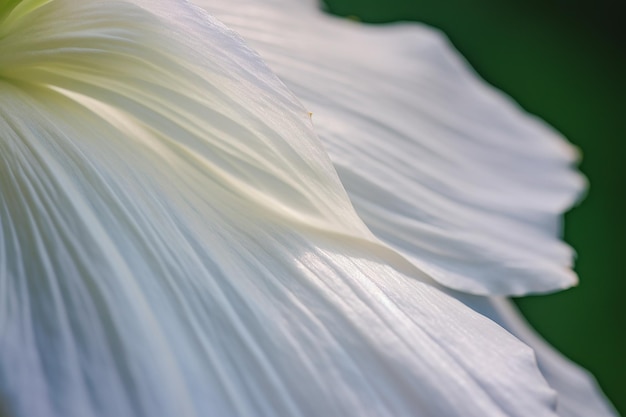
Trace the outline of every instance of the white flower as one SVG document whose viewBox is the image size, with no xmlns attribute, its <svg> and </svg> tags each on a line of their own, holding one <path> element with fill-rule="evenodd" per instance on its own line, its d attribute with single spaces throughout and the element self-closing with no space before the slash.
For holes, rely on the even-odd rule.
<svg viewBox="0 0 626 417">
<path fill-rule="evenodd" d="M 312 3 L 284 0 L 275 8 L 256 0 L 239 0 L 235 9 L 218 0 L 193 0 L 243 35 L 314 114 L 314 122 L 359 215 L 377 236 L 404 255 L 464 303 L 490 317 L 535 349 L 541 370 L 559 396 L 558 414 L 568 416 L 615 415 L 590 376 L 558 354 L 532 332 L 509 301 L 501 297 L 488 298 L 470 295 L 509 296 L 557 290 L 573 285 L 577 281 L 571 270 L 572 252 L 560 239 L 560 214 L 574 202 L 585 185 L 582 177 L 570 167 L 578 159 L 577 151 L 545 124 L 524 114 L 514 103 L 479 80 L 438 32 L 413 23 L 371 27 L 324 15 Z"/>
<path fill-rule="evenodd" d="M 537 367 L 531 350 L 501 327 L 444 293 L 442 285 L 487 295 L 543 291 L 572 284 L 568 252 L 555 237 L 557 216 L 579 190 L 580 180 L 569 168 L 572 157 L 563 143 L 474 80 L 427 29 L 370 30 L 347 26 L 284 3 L 284 11 L 242 2 L 235 17 L 226 12 L 233 4 L 201 3 L 245 35 L 315 113 L 316 124 L 359 214 L 355 211 L 300 102 L 233 32 L 186 2 L 170 0 L 97 1 L 61 0 L 20 0 L 0 2 L 0 387 L 2 414 L 13 416 L 256 416 L 555 415 L 556 396 Z M 336 53 L 352 51 L 349 36 L 368 43 L 376 57 Z M 502 307 L 497 300 L 477 297 L 477 308 Z M 405 56 L 411 43 L 427 52 L 422 56 Z M 419 75 L 425 85 L 401 83 Z M 590 389 L 585 398 L 605 407 Z M 429 132 L 436 132 L 441 141 L 428 141 Z M 473 296 L 458 294 L 469 305 Z M 429 158 L 410 166 L 426 152 Z M 245 17 L 253 9 L 258 19 Z"/>
</svg>

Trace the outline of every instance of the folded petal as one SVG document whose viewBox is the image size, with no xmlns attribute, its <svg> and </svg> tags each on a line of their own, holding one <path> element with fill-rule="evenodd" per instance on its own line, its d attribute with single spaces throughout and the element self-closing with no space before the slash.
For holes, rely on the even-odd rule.
<svg viewBox="0 0 626 417">
<path fill-rule="evenodd" d="M 3 414 L 28 417 L 145 416 L 407 416 L 554 416 L 554 394 L 540 375 L 531 350 L 501 328 L 428 284 L 428 279 L 396 253 L 376 241 L 355 214 L 311 128 L 308 116 L 289 92 L 234 34 L 183 2 L 92 2 L 53 0 L 13 17 L 0 42 L 0 236 L 0 387 Z"/>
<path fill-rule="evenodd" d="M 438 32 L 413 23 L 373 27 L 335 18 L 299 7 L 287 13 L 254 0 L 240 1 L 236 10 L 220 0 L 194 0 L 244 36 L 312 112 L 316 128 L 359 215 L 376 236 L 408 256 L 414 264 L 444 285 L 466 292 L 482 294 L 520 294 L 556 290 L 576 284 L 576 276 L 571 270 L 572 250 L 560 241 L 560 214 L 574 202 L 584 186 L 584 179 L 570 168 L 577 158 L 577 151 L 546 125 L 524 113 L 513 102 L 480 81 Z"/>
<path fill-rule="evenodd" d="M 290 15 L 257 4 L 255 0 L 241 0 L 236 15 L 218 1 L 194 0 L 223 19 L 251 42 L 284 80 L 314 113 L 314 120 L 359 214 L 378 237 L 411 258 L 412 262 L 446 286 L 475 293 L 518 294 L 562 288 L 576 282 L 570 267 L 572 251 L 559 241 L 561 212 L 573 203 L 585 182 L 569 167 L 577 157 L 576 152 L 544 124 L 525 115 L 506 98 L 483 85 L 438 33 L 417 25 L 396 25 L 389 27 L 369 27 L 327 17 L 304 9 L 290 10 Z M 500 324 L 535 349 L 543 375 L 558 393 L 558 413 L 564 416 L 608 416 L 616 414 L 589 373 L 565 359 L 534 334 L 505 299 L 481 297 L 450 290 L 453 296 Z"/>
<path fill-rule="evenodd" d="M 591 374 L 566 358 L 545 342 L 526 322 L 511 300 L 499 297 L 484 297 L 454 292 L 450 292 L 453 296 L 480 313 L 492 319 L 532 348 L 535 352 L 540 369 L 550 386 L 556 390 L 558 395 L 557 404 L 558 415 L 562 417 L 611 416 L 618 416 L 617 412 L 604 396 L 595 379 Z"/>
<path fill-rule="evenodd" d="M 307 113 L 260 61 L 249 59 L 250 51 L 220 24 L 211 21 L 215 33 L 211 33 L 202 24 L 203 17 L 178 7 L 178 2 L 136 2 L 134 6 L 114 1 L 109 9 L 62 0 L 51 7 L 43 7 L 33 12 L 2 39 L 3 55 L 0 59 L 0 75 L 9 80 L 27 84 L 46 85 L 94 98 L 114 106 L 122 107 L 140 122 L 176 138 L 182 151 L 192 151 L 200 153 L 231 194 L 244 193 L 257 207 L 294 216 L 293 220 L 350 234 L 370 235 L 355 215 L 328 159 L 313 135 L 305 135 L 293 128 L 309 118 Z M 196 28 L 195 36 L 177 43 L 168 42 L 168 38 L 177 34 L 181 39 L 190 28 Z M 237 136 L 255 136 L 257 141 L 236 140 Z M 244 107 L 239 104 L 246 100 L 254 99 L 254 106 Z M 155 9 L 154 14 L 147 14 L 142 6 Z M 210 36 L 214 38 L 211 43 L 203 41 Z M 279 135 L 273 133 L 278 129 L 286 133 Z"/>
</svg>

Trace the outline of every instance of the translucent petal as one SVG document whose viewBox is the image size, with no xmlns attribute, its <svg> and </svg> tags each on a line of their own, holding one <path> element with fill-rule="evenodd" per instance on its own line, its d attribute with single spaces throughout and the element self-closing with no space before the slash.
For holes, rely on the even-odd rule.
<svg viewBox="0 0 626 417">
<path fill-rule="evenodd" d="M 2 40 L 3 55 L 0 59 L 0 76 L 14 82 L 47 85 L 81 94 L 124 109 L 135 118 L 154 129 L 176 138 L 183 152 L 198 152 L 230 194 L 238 194 L 254 203 L 258 208 L 293 217 L 293 221 L 359 236 L 371 236 L 355 215 L 330 163 L 308 126 L 306 130 L 293 128 L 310 122 L 308 115 L 295 99 L 258 59 L 250 59 L 253 54 L 230 32 L 215 21 L 203 24 L 208 17 L 178 6 L 178 2 L 160 2 L 155 8 L 158 14 L 148 14 L 141 7 L 120 3 L 108 10 L 91 5 L 82 5 L 66 0 L 34 12 Z M 194 37 L 185 33 L 191 28 L 195 28 Z M 168 39 L 177 33 L 179 42 Z M 247 100 L 251 103 L 246 107 L 239 104 Z M 178 108 L 172 109 L 172 102 L 176 102 Z M 162 27 L 166 18 L 167 30 Z"/>
<path fill-rule="evenodd" d="M 511 301 L 505 298 L 497 297 L 484 297 L 454 292 L 450 292 L 453 296 L 480 313 L 492 319 L 528 345 L 535 351 L 540 369 L 550 386 L 556 390 L 558 395 L 557 404 L 558 415 L 562 417 L 611 416 L 618 416 L 617 412 L 604 396 L 595 379 L 591 374 L 566 358 L 545 342 L 527 323 Z"/>
<path fill-rule="evenodd" d="M 28 13 L 0 39 L 0 232 L 0 388 L 4 414 L 21 417 L 220 416 L 406 416 L 552 416 L 555 396 L 537 369 L 532 351 L 497 325 L 427 283 L 428 279 L 400 256 L 376 241 L 355 214 L 299 103 L 232 32 L 182 2 L 91 2 L 56 0 Z"/>
<path fill-rule="evenodd" d="M 378 237 L 410 257 L 413 262 L 443 284 L 461 290 L 479 293 L 518 294 L 561 288 L 576 282 L 570 269 L 571 251 L 556 238 L 560 235 L 560 215 L 578 196 L 585 181 L 569 167 L 576 158 L 576 152 L 544 124 L 523 114 L 513 103 L 478 80 L 439 34 L 418 25 L 368 27 L 301 10 L 288 15 L 247 0 L 235 15 L 218 1 L 196 0 L 242 33 L 315 114 L 313 118 L 359 214 Z M 534 335 L 520 317 L 508 311 L 510 302 L 499 298 L 492 299 L 451 291 L 452 295 L 504 326 L 536 350 L 541 371 L 559 395 L 559 414 L 564 416 L 615 415 L 591 376 L 556 352 Z"/>
<path fill-rule="evenodd" d="M 574 202 L 584 185 L 584 180 L 570 168 L 578 153 L 547 125 L 525 114 L 513 102 L 480 81 L 438 32 L 413 23 L 373 27 L 331 17 L 302 8 L 287 13 L 254 0 L 244 1 L 235 10 L 220 0 L 194 0 L 244 36 L 312 112 L 316 128 L 357 211 L 376 236 L 409 256 L 412 262 L 445 286 L 477 294 L 521 294 L 566 288 L 577 282 L 571 268 L 572 250 L 560 241 L 560 214 Z"/>
</svg>

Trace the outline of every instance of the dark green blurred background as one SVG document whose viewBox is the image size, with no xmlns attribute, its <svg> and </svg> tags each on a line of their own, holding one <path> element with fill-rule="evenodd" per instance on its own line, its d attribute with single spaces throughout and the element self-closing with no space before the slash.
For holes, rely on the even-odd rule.
<svg viewBox="0 0 626 417">
<path fill-rule="evenodd" d="M 401 20 L 420 21 L 442 29 L 483 78 L 515 98 L 523 107 L 546 120 L 583 150 L 581 169 L 590 180 L 591 187 L 586 200 L 566 216 L 565 238 L 579 253 L 576 269 L 580 277 L 580 286 L 558 294 L 520 299 L 518 304 L 529 320 L 541 334 L 564 354 L 593 372 L 619 412 L 626 416 L 626 297 L 625 266 L 626 231 L 625 210 L 626 155 L 624 141 L 626 137 L 626 28 L 620 6 L 623 1 L 505 0 L 327 0 L 328 10 L 342 16 L 354 16 L 365 22 L 385 22 Z"/>
</svg>

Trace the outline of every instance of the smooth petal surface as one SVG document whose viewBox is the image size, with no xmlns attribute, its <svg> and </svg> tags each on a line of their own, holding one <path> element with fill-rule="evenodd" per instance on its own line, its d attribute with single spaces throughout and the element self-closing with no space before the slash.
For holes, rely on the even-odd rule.
<svg viewBox="0 0 626 417">
<path fill-rule="evenodd" d="M 180 143 L 180 150 L 199 153 L 227 193 L 251 201 L 260 210 L 268 210 L 308 225 L 359 236 L 369 236 L 369 232 L 355 215 L 328 159 L 313 135 L 303 133 L 293 128 L 308 121 L 308 116 L 295 99 L 258 59 L 252 59 L 254 54 L 217 22 L 211 23 L 221 31 L 214 33 L 205 28 L 202 17 L 177 6 L 177 2 L 135 2 L 138 6 L 113 1 L 109 9 L 64 1 L 49 7 L 42 7 L 11 25 L 12 30 L 2 38 L 3 55 L 0 59 L 0 76 L 15 82 L 50 86 L 97 99 L 115 107 L 122 107 L 140 123 L 147 124 L 152 129 L 173 137 Z M 194 37 L 182 43 L 185 31 L 196 29 Z M 178 36 L 180 43 L 167 42 L 169 36 Z M 239 104 L 247 100 L 251 103 L 247 108 Z M 275 130 L 283 130 L 287 135 L 276 135 Z M 70 13 L 62 8 L 81 9 Z M 256 137 L 256 142 L 239 138 Z M 152 9 L 148 15 L 141 6 Z M 172 101 L 180 108 L 172 108 Z"/>
<path fill-rule="evenodd" d="M 580 176 L 569 168 L 577 153 L 544 124 L 525 115 L 513 103 L 478 80 L 439 34 L 415 24 L 371 27 L 322 15 L 294 2 L 284 2 L 290 13 L 261 6 L 254 0 L 241 0 L 236 16 L 219 1 L 195 0 L 243 34 L 314 113 L 315 124 L 360 215 L 377 236 L 407 256 L 422 269 L 444 285 L 464 291 L 480 293 L 517 294 L 555 289 L 576 282 L 570 269 L 571 251 L 559 241 L 561 212 L 573 202 L 584 184 Z M 449 291 L 455 298 L 502 325 L 536 351 L 542 373 L 558 394 L 558 413 L 564 417 L 609 416 L 616 414 L 591 376 L 559 354 L 535 335 L 506 299 L 475 296 L 456 291 Z M 280 35 L 281 30 L 291 34 L 287 39 Z"/>
<path fill-rule="evenodd" d="M 575 284 L 576 278 L 571 270 L 572 250 L 560 241 L 560 214 L 574 202 L 584 186 L 584 179 L 570 168 L 578 153 L 545 124 L 524 114 L 514 103 L 479 80 L 439 33 L 414 23 L 372 27 L 334 18 L 292 3 L 274 8 L 255 0 L 239 1 L 237 9 L 220 0 L 194 0 L 244 36 L 305 104 L 358 213 L 376 236 L 404 253 L 412 262 L 439 282 L 454 289 L 480 294 L 518 295 L 561 289 Z"/>
<path fill-rule="evenodd" d="M 560 417 L 617 416 L 617 412 L 603 394 L 594 377 L 585 370 L 570 361 L 545 342 L 526 322 L 511 300 L 499 297 L 482 297 L 452 291 L 450 294 L 478 312 L 492 319 L 535 350 L 540 370 L 548 382 L 558 393 L 557 410 Z"/>
<path fill-rule="evenodd" d="M 552 416 L 556 398 L 536 367 L 532 351 L 500 327 L 428 284 L 428 278 L 397 254 L 376 241 L 355 214 L 311 128 L 308 115 L 252 51 L 223 26 L 182 2 L 93 2 L 54 0 L 7 16 L 0 41 L 0 376 L 3 414 L 20 417 L 263 416 Z"/>
</svg>

